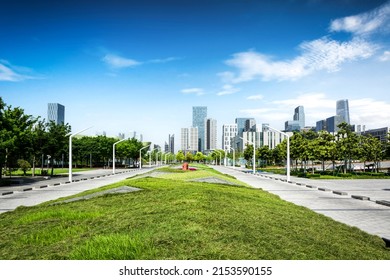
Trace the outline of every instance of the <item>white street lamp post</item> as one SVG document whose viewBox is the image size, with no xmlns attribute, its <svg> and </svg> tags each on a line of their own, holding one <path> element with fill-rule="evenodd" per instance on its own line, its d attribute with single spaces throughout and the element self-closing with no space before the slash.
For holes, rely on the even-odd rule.
<svg viewBox="0 0 390 280">
<path fill-rule="evenodd" d="M 151 145 L 148 145 L 144 147 L 139 150 L 139 169 L 142 169 L 142 155 L 141 151 L 144 149 L 149 147 Z"/>
<path fill-rule="evenodd" d="M 290 147 L 289 140 L 290 136 L 287 134 L 278 130 L 267 125 L 268 128 L 277 132 L 281 134 L 286 136 L 287 138 L 287 181 L 290 181 Z"/>
<path fill-rule="evenodd" d="M 255 156 L 256 150 L 255 145 L 255 141 L 253 142 L 250 141 L 241 137 L 239 137 L 243 140 L 248 142 L 248 143 L 253 145 L 253 165 L 252 163 L 253 167 L 253 174 L 255 174 L 256 167 L 255 164 L 255 159 L 256 161 Z"/>
<path fill-rule="evenodd" d="M 84 129 L 73 134 L 69 133 L 65 136 L 69 136 L 69 173 L 69 182 L 72 182 L 72 138 L 77 135 L 93 127 L 87 127 L 89 128 Z"/>
<path fill-rule="evenodd" d="M 115 174 L 115 145 L 126 140 L 127 139 L 123 139 L 119 141 L 117 141 L 117 142 L 113 144 L 113 174 Z"/>
</svg>

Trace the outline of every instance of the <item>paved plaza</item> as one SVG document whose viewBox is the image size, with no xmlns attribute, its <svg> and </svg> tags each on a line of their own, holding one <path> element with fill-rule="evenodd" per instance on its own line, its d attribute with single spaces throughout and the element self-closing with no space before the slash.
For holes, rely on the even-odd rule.
<svg viewBox="0 0 390 280">
<path fill-rule="evenodd" d="M 332 218 L 337 221 L 356 227 L 371 234 L 390 240 L 390 207 L 378 204 L 377 201 L 390 201 L 390 180 L 313 180 L 303 178 L 291 177 L 290 182 L 286 182 L 286 176 L 273 174 L 264 173 L 256 175 L 246 172 L 242 169 L 220 166 L 211 166 L 222 173 L 233 176 L 239 180 L 246 183 L 252 187 L 262 189 L 273 194 L 277 195 L 282 199 L 307 208 Z"/>
</svg>

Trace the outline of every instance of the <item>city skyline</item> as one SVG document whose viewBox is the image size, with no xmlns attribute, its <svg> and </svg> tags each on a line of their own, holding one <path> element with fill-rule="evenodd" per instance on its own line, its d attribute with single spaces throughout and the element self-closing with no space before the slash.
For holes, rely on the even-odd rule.
<svg viewBox="0 0 390 280">
<path fill-rule="evenodd" d="M 68 1 L 61 3 L 15 0 L 4 2 L 0 11 L 1 36 L 0 55 L 0 94 L 6 104 L 25 109 L 26 113 L 35 116 L 46 116 L 47 103 L 53 100 L 66 106 L 66 121 L 76 131 L 92 126 L 89 135 L 104 131 L 111 136 L 136 131 L 143 135 L 143 139 L 163 146 L 169 134 L 180 135 L 180 129 L 191 125 L 191 108 L 197 105 L 208 106 L 208 112 L 218 123 L 218 147 L 221 148 L 222 125 L 234 123 L 235 118 L 254 118 L 258 124 L 265 123 L 282 130 L 286 120 L 290 120 L 294 107 L 304 106 L 306 126 L 315 126 L 317 121 L 334 115 L 336 101 L 343 99 L 349 99 L 350 124 L 363 125 L 368 129 L 390 126 L 390 98 L 388 85 L 390 80 L 390 1 L 343 0 L 339 1 L 304 0 L 276 1 L 142 1 Z"/>
</svg>

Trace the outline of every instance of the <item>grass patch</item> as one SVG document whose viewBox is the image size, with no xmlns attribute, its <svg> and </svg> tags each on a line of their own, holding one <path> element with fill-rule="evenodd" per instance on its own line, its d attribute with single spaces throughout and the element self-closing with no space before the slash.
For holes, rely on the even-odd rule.
<svg viewBox="0 0 390 280">
<path fill-rule="evenodd" d="M 0 226 L 2 230 L 2 237 L 0 241 L 0 259 L 177 259 L 181 260 L 228 259 L 390 259 L 390 252 L 379 237 L 370 235 L 356 228 L 345 225 L 307 209 L 284 201 L 273 195 L 263 191 L 247 187 L 187 181 L 195 176 L 216 177 L 226 180 L 234 180 L 203 166 L 196 171 L 165 174 L 160 178 L 133 178 L 102 188 L 106 189 L 126 185 L 143 189 L 143 191 L 123 194 L 108 195 L 87 200 L 55 205 L 48 203 L 33 207 L 20 207 L 14 211 L 0 214 Z M 235 180 L 235 184 L 243 184 Z"/>
</svg>

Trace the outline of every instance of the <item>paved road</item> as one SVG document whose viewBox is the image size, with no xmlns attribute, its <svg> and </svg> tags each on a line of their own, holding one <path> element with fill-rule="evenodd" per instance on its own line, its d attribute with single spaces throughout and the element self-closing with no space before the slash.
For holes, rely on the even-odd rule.
<svg viewBox="0 0 390 280">
<path fill-rule="evenodd" d="M 120 181 L 133 176 L 147 172 L 153 169 L 148 168 L 144 168 L 141 170 L 137 169 L 117 170 L 116 174 L 112 176 L 112 171 L 106 170 L 99 170 L 76 173 L 73 179 L 78 181 L 71 183 L 67 182 L 68 178 L 57 178 L 44 181 L 45 185 L 40 181 L 28 185 L 24 185 L 13 187 L 7 187 L 7 191 L 1 188 L 2 195 L 0 197 L 0 213 L 2 213 L 13 210 L 20 206 L 33 206 L 44 202 L 79 193 L 88 190 L 101 187 L 107 185 Z"/>
<path fill-rule="evenodd" d="M 298 205 L 304 206 L 316 212 L 332 218 L 337 221 L 356 227 L 371 234 L 376 235 L 390 240 L 390 207 L 382 205 L 376 203 L 376 200 L 390 200 L 389 191 L 383 190 L 389 188 L 390 180 L 332 180 L 312 180 L 301 178 L 291 177 L 292 183 L 281 181 L 281 179 L 286 179 L 286 176 L 265 174 L 257 175 L 242 172 L 242 170 L 219 166 L 211 166 L 222 173 L 231 175 L 255 188 L 260 188 L 264 190 L 277 195 L 282 199 Z M 363 200 L 351 198 L 356 195 L 359 196 L 363 195 L 369 197 L 373 200 Z"/>
</svg>

